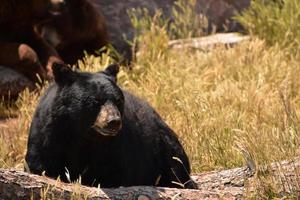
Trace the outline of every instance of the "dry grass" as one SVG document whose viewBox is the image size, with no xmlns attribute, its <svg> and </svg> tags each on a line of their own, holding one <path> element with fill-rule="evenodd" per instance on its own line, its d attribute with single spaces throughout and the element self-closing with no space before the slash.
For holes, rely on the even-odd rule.
<svg viewBox="0 0 300 200">
<path fill-rule="evenodd" d="M 192 161 L 194 171 L 200 171 L 241 165 L 243 161 L 241 154 L 236 148 L 237 144 L 242 145 L 246 148 L 257 162 L 261 163 L 291 157 L 299 154 L 299 122 L 297 118 L 299 111 L 299 83 L 297 74 L 299 73 L 299 61 L 286 59 L 285 53 L 276 48 L 267 49 L 263 41 L 255 40 L 228 50 L 221 47 L 209 53 L 183 51 L 179 52 L 169 51 L 160 59 L 145 61 L 141 55 L 141 62 L 149 68 L 145 72 L 140 74 L 138 79 L 132 82 L 128 81 L 123 86 L 148 100 L 161 114 L 178 134 L 184 143 Z"/>
<path fill-rule="evenodd" d="M 300 110 L 299 88 L 300 82 L 298 76 L 300 71 L 299 61 L 286 57 L 286 53 L 277 48 L 267 48 L 263 41 L 255 39 L 230 49 L 220 47 L 209 53 L 188 50 L 176 51 L 164 49 L 157 55 L 152 55 L 151 50 L 141 49 L 140 53 L 132 70 L 123 70 L 118 77 L 120 85 L 150 102 L 179 136 L 187 151 L 191 160 L 194 172 L 240 166 L 244 163 L 240 148 L 245 148 L 256 162 L 260 164 L 268 162 L 290 158 L 300 154 L 299 122 L 298 117 Z M 0 152 L 3 167 L 15 167 L 20 165 L 25 152 L 27 135 L 30 122 L 39 94 L 26 91 L 21 96 L 18 104 L 19 108 L 18 122 L 12 127 L 1 129 L 2 143 Z M 111 61 L 106 55 L 101 58 L 89 57 L 81 65 L 84 70 L 93 71 L 98 71 Z"/>
<path fill-rule="evenodd" d="M 283 48 L 290 49 L 288 50 L 299 56 L 300 44 L 300 28 L 299 24 L 300 16 L 300 0 L 253 0 L 249 9 L 248 9 L 239 16 L 237 18 L 240 23 L 244 26 L 249 34 L 255 35 L 264 40 L 270 45 L 279 44 Z"/>
</svg>

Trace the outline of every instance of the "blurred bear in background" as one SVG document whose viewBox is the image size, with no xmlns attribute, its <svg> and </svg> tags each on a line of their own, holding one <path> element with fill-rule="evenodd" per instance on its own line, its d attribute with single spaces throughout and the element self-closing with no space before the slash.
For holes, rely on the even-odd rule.
<svg viewBox="0 0 300 200">
<path fill-rule="evenodd" d="M 66 63 L 72 64 L 76 64 L 78 60 L 84 57 L 85 50 L 89 54 L 93 54 L 100 49 L 105 46 L 108 42 L 108 35 L 105 21 L 102 15 L 98 6 L 91 1 L 87 0 L 66 0 L 67 10 L 64 14 L 59 17 L 45 23 L 38 27 L 38 29 L 42 37 L 46 40 L 57 50 L 59 54 Z"/>
<path fill-rule="evenodd" d="M 64 11 L 65 5 L 65 0 L 29 0 L 25 1 L 9 0 L 2 0 L 0 6 L 0 24 L 1 28 L 0 33 L 0 65 L 6 67 L 13 69 L 23 74 L 33 81 L 37 81 L 37 74 L 43 79 L 52 77 L 52 72 L 51 67 L 53 62 L 62 62 L 55 49 L 50 45 L 38 34 L 36 32 L 34 27 L 38 24 L 53 18 L 59 15 Z"/>
</svg>

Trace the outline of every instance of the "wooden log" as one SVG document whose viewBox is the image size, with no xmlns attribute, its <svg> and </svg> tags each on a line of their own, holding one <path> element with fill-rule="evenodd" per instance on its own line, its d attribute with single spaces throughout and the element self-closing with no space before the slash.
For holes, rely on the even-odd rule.
<svg viewBox="0 0 300 200">
<path fill-rule="evenodd" d="M 205 51 L 209 51 L 212 49 L 217 46 L 224 45 L 227 47 L 231 47 L 243 41 L 248 40 L 249 40 L 250 36 L 244 36 L 240 34 L 236 33 L 218 33 L 220 34 L 216 34 L 208 36 L 197 38 L 173 40 L 168 43 L 169 48 L 174 49 L 193 49 Z"/>
<path fill-rule="evenodd" d="M 281 197 L 287 195 L 300 195 L 300 157 L 297 157 L 291 160 L 279 162 L 264 166 L 260 166 L 251 170 L 249 167 L 245 167 L 226 170 L 220 171 L 215 171 L 193 175 L 192 178 L 197 184 L 199 190 L 204 191 L 208 191 L 216 193 L 222 196 L 228 196 L 243 197 L 245 194 L 245 189 L 247 189 L 249 193 L 253 192 L 257 189 L 254 182 L 255 177 L 264 176 L 269 176 L 272 180 L 273 186 L 277 188 L 277 193 L 281 195 Z"/>
<path fill-rule="evenodd" d="M 43 199 L 47 198 L 54 199 L 104 199 L 102 200 L 111 199 L 118 199 L 122 200 L 131 199 L 145 200 L 160 199 L 200 199 L 208 198 L 213 199 L 219 199 L 221 196 L 215 192 L 194 190 L 187 190 L 171 188 L 159 188 L 147 186 L 122 187 L 113 189 L 103 189 L 92 187 L 88 187 L 77 184 L 71 184 L 63 183 L 57 180 L 50 179 L 46 177 L 34 175 L 12 169 L 2 169 L 0 172 L 0 199 L 34 199 Z M 234 200 L 234 196 L 230 196 Z"/>
<path fill-rule="evenodd" d="M 243 199 L 245 192 L 245 182 L 254 178 L 254 174 L 246 167 L 227 170 L 210 172 L 193 175 L 192 177 L 200 188 L 197 190 L 153 187 L 147 186 L 141 186 L 112 188 L 108 189 L 83 186 L 77 183 L 73 184 L 63 183 L 58 180 L 54 180 L 43 176 L 39 176 L 20 171 L 13 169 L 0 169 L 0 199 L 76 199 L 104 199 L 135 199 L 139 200 L 170 199 L 188 199 L 192 200 L 201 199 Z M 282 195 L 289 193 L 296 193 L 300 191 L 300 180 L 299 176 L 300 164 L 300 157 L 290 160 L 272 164 L 266 167 L 259 167 L 259 172 L 267 172 L 273 175 L 274 182 L 282 186 Z"/>
</svg>

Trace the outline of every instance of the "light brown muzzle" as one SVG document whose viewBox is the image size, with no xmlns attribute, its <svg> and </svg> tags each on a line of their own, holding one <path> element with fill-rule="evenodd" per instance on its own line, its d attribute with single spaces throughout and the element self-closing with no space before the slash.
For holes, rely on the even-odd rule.
<svg viewBox="0 0 300 200">
<path fill-rule="evenodd" d="M 111 102 L 109 101 L 102 105 L 100 111 L 96 120 L 93 126 L 99 133 L 105 136 L 114 136 L 118 134 L 122 127 L 122 120 L 120 112 L 116 106 Z"/>
</svg>

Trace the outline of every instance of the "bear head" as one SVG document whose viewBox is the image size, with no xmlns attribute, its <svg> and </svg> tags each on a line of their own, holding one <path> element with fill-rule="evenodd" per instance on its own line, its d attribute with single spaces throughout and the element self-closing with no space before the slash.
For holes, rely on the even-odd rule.
<svg viewBox="0 0 300 200">
<path fill-rule="evenodd" d="M 54 84 L 56 89 L 53 111 L 57 117 L 55 118 L 60 120 L 60 125 L 72 127 L 72 132 L 80 134 L 87 134 L 92 133 L 101 136 L 117 136 L 122 127 L 122 120 L 124 105 L 124 96 L 122 90 L 116 85 L 116 77 L 119 70 L 119 66 L 114 64 L 109 66 L 103 71 L 96 73 L 78 72 L 73 70 L 65 64 L 55 63 L 53 66 Z"/>
<path fill-rule="evenodd" d="M 28 20 L 28 18 L 33 19 L 35 19 L 40 22 L 40 20 L 45 20 L 50 18 L 54 16 L 60 15 L 65 12 L 67 9 L 66 3 L 67 4 L 66 0 L 25 0 L 27 1 L 21 0 L 1 0 L 0 11 L 0 21 L 1 23 L 6 22 L 7 19 L 10 19 L 9 22 L 20 23 L 24 21 Z"/>
</svg>

